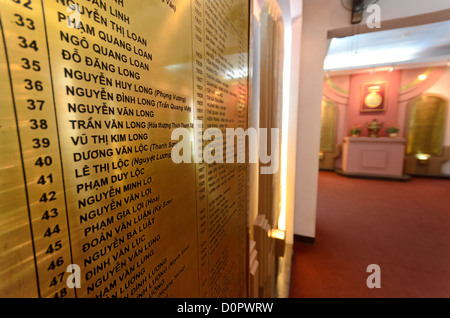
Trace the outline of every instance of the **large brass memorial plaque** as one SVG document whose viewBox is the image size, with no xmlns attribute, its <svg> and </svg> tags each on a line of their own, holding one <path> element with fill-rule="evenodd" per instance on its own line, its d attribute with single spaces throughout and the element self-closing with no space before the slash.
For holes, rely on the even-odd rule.
<svg viewBox="0 0 450 318">
<path fill-rule="evenodd" d="M 210 141 L 204 139 L 208 128 L 217 128 L 225 134 L 226 128 L 247 128 L 248 55 L 249 3 L 245 0 L 149 0 L 141 1 L 119 0 L 80 1 L 62 0 L 0 0 L 0 96 L 2 108 L 0 115 L 0 297 L 246 297 L 247 164 L 195 162 L 195 158 Z M 172 140 L 171 135 L 175 128 L 187 128 L 192 135 L 193 147 L 192 162 L 174 163 L 171 150 L 179 140 Z M 67 283 L 77 265 L 81 274 L 81 288 L 70 288 Z"/>
<path fill-rule="evenodd" d="M 335 139 L 337 120 L 338 108 L 335 102 L 328 100 L 324 99 L 322 100 L 321 123 L 321 128 L 320 151 L 323 152 L 333 152 L 335 144 Z"/>
<path fill-rule="evenodd" d="M 446 111 L 446 102 L 442 97 L 431 95 L 423 95 L 409 103 L 409 119 L 408 136 L 406 150 L 407 155 L 418 154 L 441 155 L 444 135 L 444 130 Z"/>
</svg>

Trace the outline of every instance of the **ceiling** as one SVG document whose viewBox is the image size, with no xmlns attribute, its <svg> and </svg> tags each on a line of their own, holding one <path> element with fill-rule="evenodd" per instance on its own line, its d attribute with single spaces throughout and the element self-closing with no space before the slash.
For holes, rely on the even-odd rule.
<svg viewBox="0 0 450 318">
<path fill-rule="evenodd" d="M 444 65 L 450 62 L 450 20 L 441 22 L 411 27 L 366 33 L 342 38 L 333 38 L 331 42 L 327 56 L 324 62 L 324 70 L 329 72 L 388 66 L 388 67 L 419 63 L 440 64 Z"/>
</svg>

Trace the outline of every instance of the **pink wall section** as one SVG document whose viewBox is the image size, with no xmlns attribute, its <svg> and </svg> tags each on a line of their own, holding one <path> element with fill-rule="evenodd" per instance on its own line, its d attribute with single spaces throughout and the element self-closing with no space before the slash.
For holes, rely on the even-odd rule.
<svg viewBox="0 0 450 318">
<path fill-rule="evenodd" d="M 431 67 L 429 68 L 424 68 L 403 70 L 401 77 L 401 85 L 402 89 L 400 89 L 399 94 L 399 102 L 407 102 L 417 97 L 433 87 L 436 83 L 447 71 L 447 67 Z M 422 74 L 426 74 L 427 78 L 425 80 L 421 81 L 418 80 L 418 76 Z"/>
<path fill-rule="evenodd" d="M 358 124 L 363 128 L 362 136 L 369 136 L 365 124 L 372 122 L 373 119 L 377 119 L 379 123 L 384 123 L 382 128 L 380 131 L 379 136 L 387 136 L 386 129 L 389 125 L 397 123 L 398 113 L 398 105 L 399 91 L 401 75 L 400 71 L 388 72 L 376 72 L 373 74 L 367 73 L 351 75 L 350 93 L 347 117 L 347 134 L 353 125 Z M 362 88 L 363 84 L 373 82 L 387 82 L 386 103 L 386 110 L 378 112 L 360 112 L 362 97 Z"/>
<path fill-rule="evenodd" d="M 435 67 L 410 68 L 391 72 L 387 71 L 370 73 L 370 72 L 331 76 L 329 79 L 325 78 L 323 90 L 323 97 L 332 101 L 338 105 L 338 112 L 336 138 L 336 144 L 342 144 L 345 136 L 349 136 L 349 131 L 352 126 L 357 123 L 363 128 L 363 136 L 368 136 L 366 124 L 371 122 L 375 117 L 380 122 L 385 122 L 380 134 L 381 137 L 387 136 L 386 129 L 390 124 L 398 123 L 400 130 L 399 137 L 404 137 L 407 123 L 407 103 L 424 93 L 437 94 L 450 102 L 450 67 L 442 66 Z M 384 81 L 388 83 L 386 112 L 361 112 L 360 108 L 362 96 L 362 84 L 370 82 Z M 450 146 L 450 110 L 447 119 L 444 145 Z M 342 165 L 342 156 L 335 161 L 335 167 L 339 169 Z M 448 162 L 444 173 L 450 175 L 450 162 Z M 425 73 L 428 77 L 422 81 L 418 80 L 418 76 Z"/>
</svg>

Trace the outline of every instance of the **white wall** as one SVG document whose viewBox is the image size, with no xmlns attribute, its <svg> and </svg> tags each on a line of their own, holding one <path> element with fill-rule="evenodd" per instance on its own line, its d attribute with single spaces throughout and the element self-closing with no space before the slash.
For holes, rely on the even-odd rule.
<svg viewBox="0 0 450 318">
<path fill-rule="evenodd" d="M 382 20 L 388 20 L 395 19 L 417 15 L 425 14 L 443 10 L 450 9 L 450 0 L 393 0 L 380 0 L 377 4 L 382 8 L 381 15 Z"/>
<path fill-rule="evenodd" d="M 337 26 L 343 23 L 344 10 L 339 3 L 332 5 L 326 0 L 305 0 L 303 7 L 300 59 L 299 98 L 299 104 L 297 120 L 298 126 L 296 152 L 296 167 L 294 233 L 298 235 L 309 237 L 315 237 L 316 210 L 319 161 L 321 106 L 323 82 L 323 62 L 328 49 L 327 32 L 331 24 Z M 331 21 L 332 16 L 337 19 Z"/>
</svg>

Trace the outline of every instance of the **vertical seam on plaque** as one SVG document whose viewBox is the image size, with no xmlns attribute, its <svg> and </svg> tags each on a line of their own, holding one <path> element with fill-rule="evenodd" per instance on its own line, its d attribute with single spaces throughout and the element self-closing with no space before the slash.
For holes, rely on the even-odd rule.
<svg viewBox="0 0 450 318">
<path fill-rule="evenodd" d="M 248 5 L 247 20 L 247 66 L 246 64 L 247 72 L 247 77 L 246 81 L 247 85 L 246 98 L 246 121 L 245 126 L 248 131 L 249 127 L 249 88 L 252 87 L 252 97 L 253 95 L 253 84 L 251 87 L 250 78 L 250 67 L 252 67 L 251 73 L 253 77 L 253 66 L 249 63 L 254 61 L 251 57 L 251 42 L 253 34 L 252 33 L 252 22 L 253 17 L 251 9 L 252 9 L 252 5 L 249 1 Z M 245 240 L 246 255 L 245 260 L 245 269 L 246 276 L 245 278 L 247 282 L 248 280 L 250 270 L 250 266 L 249 262 L 250 258 L 249 249 L 249 236 L 248 234 L 249 230 L 247 227 L 249 223 L 249 186 L 250 182 L 249 178 L 249 165 L 250 139 L 247 145 L 245 157 L 246 158 L 245 171 L 246 175 L 245 180 L 246 183 L 245 188 L 246 192 L 245 197 L 245 227 L 246 231 Z M 250 295 L 249 294 L 249 284 L 246 283 L 246 296 Z M 253 110 L 253 104 L 252 107 Z"/>
<path fill-rule="evenodd" d="M 61 174 L 61 179 L 63 190 L 65 211 L 66 217 L 67 233 L 69 244 L 69 249 L 71 264 L 74 264 L 73 259 L 72 247 L 70 230 L 67 201 L 66 188 L 64 177 L 64 173 L 63 162 L 62 158 L 61 145 L 58 121 L 56 102 L 54 91 L 54 85 L 52 68 L 51 63 L 50 53 L 47 29 L 47 25 L 45 17 L 45 13 L 43 0 L 41 0 L 44 29 L 47 51 L 48 58 L 49 74 L 51 86 L 51 91 L 53 102 L 55 121 L 56 130 L 58 142 L 58 151 L 60 164 Z M 77 288 L 74 288 L 75 298 L 77 298 Z"/>
<path fill-rule="evenodd" d="M 196 143 L 195 140 L 196 136 L 195 133 L 196 129 L 195 124 L 195 119 L 197 115 L 197 110 L 195 88 L 195 74 L 194 70 L 195 66 L 194 59 L 194 53 L 195 49 L 194 42 L 194 29 L 193 12 L 194 8 L 192 0 L 190 2 L 191 32 L 191 45 L 192 51 L 191 49 L 192 63 L 192 89 L 194 109 L 193 108 L 194 114 L 194 132 L 193 130 L 194 138 L 194 160 L 195 182 L 195 203 L 196 211 L 195 209 L 196 223 L 197 250 L 197 258 L 198 268 L 197 275 L 199 284 L 198 285 L 198 294 L 200 298 L 201 284 L 201 271 L 199 255 L 200 240 L 199 235 L 199 228 L 198 199 L 198 169 L 195 157 L 195 148 Z"/>
<path fill-rule="evenodd" d="M 210 264 L 209 260 L 210 252 L 209 245 L 210 247 L 209 240 L 209 199 L 208 192 L 209 194 L 208 187 L 208 163 L 204 162 L 205 172 L 205 181 L 206 179 L 205 185 L 206 193 L 205 197 L 206 201 L 206 224 L 207 234 L 206 241 L 208 254 L 207 255 L 207 277 L 208 297 L 211 297 L 211 284 L 209 274 L 210 276 Z M 203 31 L 202 37 L 203 41 L 202 45 L 203 53 L 203 73 L 202 75 L 205 81 L 205 74 L 206 54 L 205 33 L 206 16 L 205 15 L 205 4 L 206 0 L 203 0 L 202 9 L 202 33 Z M 207 105 L 206 100 L 206 88 L 204 80 L 203 87 L 203 105 L 204 110 L 203 114 L 207 113 L 206 112 Z M 202 153 L 204 148 L 203 145 L 203 130 L 206 125 L 206 116 L 204 114 L 202 124 Z M 202 154 L 202 156 L 202 162 L 204 159 Z"/>
</svg>

